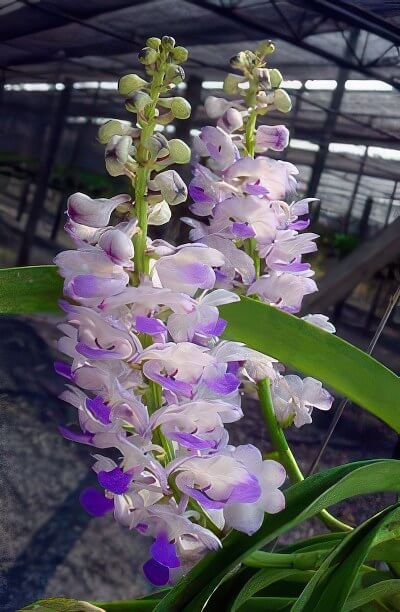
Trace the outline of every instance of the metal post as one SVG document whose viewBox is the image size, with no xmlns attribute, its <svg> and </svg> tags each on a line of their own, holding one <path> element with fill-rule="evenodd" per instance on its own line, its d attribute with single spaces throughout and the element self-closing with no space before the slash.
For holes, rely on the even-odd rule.
<svg viewBox="0 0 400 612">
<path fill-rule="evenodd" d="M 391 197 L 386 216 L 384 224 L 384 228 L 388 225 L 390 217 L 394 203 L 395 198 L 398 184 L 398 181 L 394 181 L 394 184 L 392 192 Z"/>
<path fill-rule="evenodd" d="M 359 235 L 362 240 L 368 238 L 368 233 L 369 219 L 373 204 L 373 199 L 370 195 L 366 199 L 362 215 L 360 220 L 359 227 Z"/>
<path fill-rule="evenodd" d="M 34 243 L 36 229 L 39 219 L 44 207 L 50 175 L 54 164 L 65 122 L 66 114 L 71 96 L 72 88 L 72 82 L 66 81 L 64 89 L 60 92 L 57 104 L 50 125 L 49 135 L 47 145 L 43 147 L 40 162 L 40 167 L 37 179 L 37 184 L 34 198 L 29 216 L 24 233 L 20 250 L 17 260 L 17 266 L 27 265 L 32 247 Z"/>
<path fill-rule="evenodd" d="M 329 150 L 329 144 L 336 125 L 337 112 L 339 111 L 345 90 L 345 83 L 349 75 L 349 69 L 341 67 L 338 73 L 336 88 L 333 93 L 330 107 L 331 111 L 327 116 L 322 131 L 322 138 L 319 150 L 316 155 L 313 170 L 307 191 L 309 197 L 315 197 L 319 184 Z M 356 48 L 359 35 L 359 30 L 353 30 L 350 36 L 349 45 L 354 49 Z"/>
<path fill-rule="evenodd" d="M 346 234 L 349 228 L 352 212 L 354 206 L 358 191 L 361 180 L 364 171 L 366 160 L 367 162 L 369 146 L 366 146 L 364 154 L 359 166 L 358 172 L 356 178 L 354 185 L 352 194 L 350 199 L 348 208 L 345 215 L 343 223 L 343 230 Z"/>
</svg>

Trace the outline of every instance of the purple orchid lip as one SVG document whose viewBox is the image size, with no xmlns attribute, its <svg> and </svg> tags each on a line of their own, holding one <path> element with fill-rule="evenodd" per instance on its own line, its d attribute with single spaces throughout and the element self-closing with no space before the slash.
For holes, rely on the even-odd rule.
<svg viewBox="0 0 400 612">
<path fill-rule="evenodd" d="M 163 322 L 155 318 L 151 317 L 142 316 L 138 315 L 135 320 L 135 327 L 138 332 L 145 333 L 150 335 L 154 335 L 166 332 L 166 327 Z"/>
<path fill-rule="evenodd" d="M 158 563 L 169 568 L 176 568 L 180 566 L 180 561 L 176 554 L 176 548 L 174 543 L 169 541 L 166 532 L 159 532 L 156 539 L 153 543 L 150 548 L 150 552 L 154 560 Z"/>
<path fill-rule="evenodd" d="M 74 431 L 68 428 L 63 426 L 59 426 L 58 429 L 61 434 L 65 439 L 76 442 L 85 444 L 92 445 L 94 435 L 88 432 L 84 432 Z"/>
<path fill-rule="evenodd" d="M 83 507 L 87 512 L 93 516 L 99 517 L 104 515 L 112 511 L 114 507 L 114 501 L 104 496 L 102 492 L 95 488 L 88 488 L 83 490 L 80 496 L 80 502 Z"/>
<path fill-rule="evenodd" d="M 143 566 L 143 572 L 147 578 L 153 585 L 158 586 L 165 586 L 169 581 L 169 571 L 168 567 L 164 566 L 153 559 L 149 559 Z"/>
<path fill-rule="evenodd" d="M 102 423 L 102 424 L 107 425 L 111 423 L 110 416 L 111 412 L 111 408 L 105 404 L 103 398 L 97 395 L 94 399 L 86 398 L 86 407 L 94 417 Z"/>
<path fill-rule="evenodd" d="M 60 361 L 56 361 L 55 363 L 54 361 L 54 368 L 57 374 L 58 374 L 72 381 L 73 377 L 72 370 L 70 365 Z"/>
<path fill-rule="evenodd" d="M 109 471 L 100 471 L 98 474 L 98 480 L 100 485 L 111 492 L 119 495 L 125 493 L 129 488 L 130 484 L 132 480 L 132 475 L 122 470 L 118 467 L 117 467 Z"/>
</svg>

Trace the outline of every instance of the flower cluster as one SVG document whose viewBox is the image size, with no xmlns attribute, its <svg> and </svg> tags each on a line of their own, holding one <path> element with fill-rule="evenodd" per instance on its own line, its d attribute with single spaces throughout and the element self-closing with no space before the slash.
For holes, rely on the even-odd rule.
<svg viewBox="0 0 400 612">
<path fill-rule="evenodd" d="M 205 221 L 186 217 L 182 220 L 191 227 L 190 240 L 220 250 L 226 261 L 218 270 L 217 282 L 219 287 L 246 294 L 290 313 L 299 313 L 304 297 L 318 290 L 309 263 L 302 261 L 302 257 L 317 250 L 315 242 L 317 234 L 309 232 L 299 233 L 309 226 L 308 214 L 311 198 L 295 201 L 298 169 L 293 164 L 265 156 L 266 151 L 282 152 L 288 144 L 290 134 L 284 125 L 256 125 L 257 118 L 272 110 L 288 112 L 291 106 L 290 98 L 281 87 L 283 77 L 278 70 L 266 68 L 266 57 L 275 50 L 271 41 L 265 41 L 254 51 L 244 51 L 231 59 L 231 64 L 240 74 L 229 73 L 224 82 L 224 92 L 233 96 L 232 100 L 210 96 L 205 100 L 205 109 L 210 118 L 217 120 L 217 125 L 203 127 L 193 143 L 198 159 L 194 166 L 194 177 L 189 186 L 189 193 L 193 200 L 191 211 L 198 217 L 206 217 Z M 317 380 L 308 378 L 302 383 L 298 376 L 276 376 L 273 385 L 274 406 L 278 420 L 284 427 L 294 422 L 297 427 L 310 422 L 313 406 L 326 411 L 331 407 L 332 399 Z M 322 315 L 308 315 L 305 319 L 331 332 L 336 330 Z"/>
<path fill-rule="evenodd" d="M 156 585 L 166 584 L 188 570 L 206 551 L 219 548 L 224 530 L 234 528 L 251 534 L 260 527 L 265 512 L 274 513 L 284 508 L 284 497 L 279 488 L 285 480 L 285 470 L 277 461 L 265 460 L 253 445 L 231 446 L 225 425 L 242 418 L 239 385 L 244 378 L 252 385 L 260 378 L 278 376 L 274 361 L 238 343 L 219 339 L 227 323 L 219 317 L 218 306 L 240 299 L 225 287 L 215 287 L 227 270 L 227 255 L 211 244 L 186 244 L 176 247 L 160 240 L 151 241 L 147 235 L 147 224 L 165 223 L 170 217 L 169 207 L 186 200 L 187 189 L 176 170 L 166 169 L 171 163 L 186 163 L 190 152 L 184 142 L 166 139 L 154 126 L 189 117 L 190 107 L 184 98 L 170 95 L 174 86 L 185 77 L 181 65 L 188 53 L 170 37 L 149 39 L 140 56 L 149 80 L 131 74 L 120 79 L 119 92 L 125 97 L 127 110 L 136 114 L 134 125 L 112 120 L 100 128 L 99 139 L 105 146 L 105 165 L 111 176 L 126 175 L 132 183 L 134 196 L 124 194 L 108 199 L 94 199 L 79 193 L 69 197 L 67 228 L 77 247 L 59 254 L 55 261 L 65 281 L 63 308 L 66 314 L 58 349 L 68 357 L 68 363 L 56 362 L 56 370 L 68 380 L 62 398 L 77 409 L 79 427 L 61 426 L 63 437 L 90 446 L 99 487 L 84 490 L 80 500 L 88 512 L 97 517 L 112 511 L 118 523 L 151 537 L 150 558 L 144 565 L 145 575 Z M 286 410 L 287 396 L 282 396 L 282 410 Z M 308 410 L 307 397 L 302 404 Z"/>
</svg>

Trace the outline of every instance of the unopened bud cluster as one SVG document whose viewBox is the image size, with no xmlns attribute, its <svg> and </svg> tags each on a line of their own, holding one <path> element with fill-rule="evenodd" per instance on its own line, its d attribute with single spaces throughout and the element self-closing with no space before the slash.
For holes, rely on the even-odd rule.
<svg viewBox="0 0 400 612">
<path fill-rule="evenodd" d="M 275 48 L 274 44 L 270 41 L 262 41 L 254 51 L 246 50 L 239 53 L 230 60 L 231 67 L 243 73 L 239 75 L 231 73 L 227 75 L 224 84 L 224 92 L 230 95 L 236 95 L 242 92 L 247 86 L 247 93 L 245 97 L 246 102 L 249 107 L 253 107 L 252 95 L 256 94 L 255 106 L 257 110 L 257 114 L 264 115 L 269 109 L 276 109 L 281 112 L 288 113 L 291 108 L 291 103 L 290 98 L 285 90 L 281 88 L 282 80 L 282 76 L 279 70 L 266 67 L 266 58 L 274 52 Z"/>
</svg>

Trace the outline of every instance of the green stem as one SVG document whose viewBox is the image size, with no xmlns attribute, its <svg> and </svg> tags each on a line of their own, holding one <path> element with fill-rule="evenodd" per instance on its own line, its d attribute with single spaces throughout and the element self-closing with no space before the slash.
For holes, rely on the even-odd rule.
<svg viewBox="0 0 400 612">
<path fill-rule="evenodd" d="M 258 383 L 257 387 L 263 416 L 269 433 L 273 449 L 277 451 L 279 455 L 279 459 L 285 468 L 292 484 L 303 481 L 304 477 L 298 465 L 294 456 L 289 447 L 282 428 L 276 418 L 273 406 L 270 388 L 270 383 L 269 379 L 264 379 Z M 326 526 L 333 531 L 344 531 L 348 532 L 352 530 L 350 526 L 337 519 L 325 510 L 319 512 L 319 516 Z"/>
<path fill-rule="evenodd" d="M 162 91 L 166 68 L 166 56 L 164 51 L 160 52 L 159 65 L 154 74 L 149 93 L 152 102 L 146 107 L 146 120 L 139 119 L 139 124 L 141 128 L 139 143 L 137 149 L 136 159 L 138 164 L 135 181 L 135 207 L 134 211 L 138 220 L 139 231 L 134 237 L 135 254 L 134 258 L 135 266 L 135 273 L 137 277 L 142 273 L 147 274 L 149 271 L 149 261 L 145 254 L 148 224 L 147 182 L 151 171 L 148 164 L 149 158 L 148 144 L 149 138 L 153 135 L 156 124 L 156 109 L 158 100 Z"/>
</svg>

